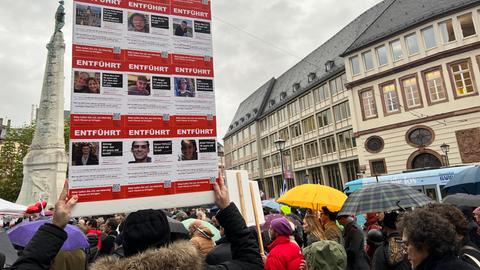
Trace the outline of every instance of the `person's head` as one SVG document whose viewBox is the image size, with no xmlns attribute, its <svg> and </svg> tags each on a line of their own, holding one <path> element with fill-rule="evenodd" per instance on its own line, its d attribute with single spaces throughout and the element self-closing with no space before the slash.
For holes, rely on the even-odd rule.
<svg viewBox="0 0 480 270">
<path fill-rule="evenodd" d="M 468 228 L 469 226 L 467 220 L 463 214 L 458 208 L 454 206 L 449 204 L 439 203 L 431 203 L 424 207 L 428 211 L 438 214 L 447 220 L 453 225 L 458 236 L 459 243 L 466 244 L 469 239 L 469 233 Z"/>
<path fill-rule="evenodd" d="M 476 208 L 473 212 L 473 215 L 475 220 L 479 225 L 480 223 L 480 207 Z"/>
<path fill-rule="evenodd" d="M 198 219 L 196 219 L 192 221 L 189 226 L 188 229 L 190 236 L 191 236 L 195 233 L 196 229 L 200 227 L 201 225 L 202 227 L 202 221 Z"/>
<path fill-rule="evenodd" d="M 184 92 L 187 91 L 188 84 L 187 79 L 183 78 L 182 77 L 179 81 L 179 88 L 180 92 Z"/>
<path fill-rule="evenodd" d="M 303 229 L 306 234 L 310 234 L 316 237 L 317 239 L 322 240 L 326 240 L 325 235 L 319 220 L 319 216 L 313 213 L 307 213 L 304 218 L 303 223 Z"/>
<path fill-rule="evenodd" d="M 176 220 L 181 222 L 182 221 L 188 218 L 188 216 L 185 212 L 181 211 L 179 211 L 174 217 Z"/>
<path fill-rule="evenodd" d="M 418 208 L 413 211 L 403 214 L 399 224 L 399 226 L 403 231 L 403 239 L 405 251 L 411 264 L 414 269 L 426 258 L 430 256 L 435 259 L 440 259 L 447 256 L 454 256 L 457 252 L 459 248 L 457 235 L 454 226 L 445 218 L 438 214 L 422 208 Z"/>
<path fill-rule="evenodd" d="M 92 77 L 90 77 L 89 79 L 88 77 L 86 84 L 90 93 L 99 93 L 99 84 L 97 79 Z"/>
<path fill-rule="evenodd" d="M 130 23 L 133 28 L 134 31 L 139 32 L 145 32 L 147 21 L 144 15 L 143 15 L 139 13 L 134 13 L 130 18 Z"/>
<path fill-rule="evenodd" d="M 97 229 L 98 226 L 97 223 L 96 219 L 91 218 L 93 219 L 88 220 L 87 225 L 88 229 Z"/>
<path fill-rule="evenodd" d="M 89 78 L 89 74 L 85 72 L 80 72 L 77 77 L 74 84 L 75 88 L 80 89 L 78 88 L 82 88 L 86 86 L 87 79 Z"/>
<path fill-rule="evenodd" d="M 118 226 L 118 224 L 115 218 L 109 218 L 105 223 L 105 231 L 106 233 L 110 233 L 116 230 Z"/>
<path fill-rule="evenodd" d="M 352 221 L 353 221 L 353 218 L 351 216 L 345 215 L 340 215 L 342 216 L 337 216 L 337 219 L 340 224 L 344 226 L 346 225 Z"/>
<path fill-rule="evenodd" d="M 85 143 L 86 144 L 82 144 L 81 147 L 82 155 L 88 155 L 90 154 L 91 148 L 89 144 Z"/>
<path fill-rule="evenodd" d="M 399 214 L 396 212 L 389 212 L 384 214 L 383 215 L 382 228 L 387 234 L 393 232 L 397 231 L 397 223 Z"/>
<path fill-rule="evenodd" d="M 195 156 L 196 150 L 196 148 L 195 141 L 191 140 L 182 140 L 181 143 L 182 159 L 185 160 L 193 160 Z"/>
<path fill-rule="evenodd" d="M 149 209 L 147 210 L 139 210 L 128 215 L 124 222 L 123 233 L 123 241 L 122 245 L 124 249 L 125 256 L 128 257 L 144 251 L 150 248 L 157 248 L 165 246 L 170 243 L 170 230 L 168 221 L 166 215 L 163 211 Z"/>
<path fill-rule="evenodd" d="M 87 8 L 85 11 L 85 15 L 90 16 L 91 14 L 91 9 L 92 8 L 88 7 Z"/>
<path fill-rule="evenodd" d="M 290 223 L 286 217 L 280 217 L 273 220 L 270 225 L 269 232 L 270 239 L 274 239 L 278 236 L 288 236 L 292 235 L 294 230 L 293 228 L 293 224 Z"/>
<path fill-rule="evenodd" d="M 384 212 L 376 212 L 376 217 L 379 224 L 381 224 L 383 222 L 384 216 Z"/>
<path fill-rule="evenodd" d="M 332 221 L 335 221 L 337 217 L 337 212 L 332 212 L 325 206 L 322 207 L 322 211 L 321 218 L 322 224 L 325 224 Z"/>
<path fill-rule="evenodd" d="M 181 22 L 181 25 L 182 29 L 186 29 L 187 27 L 187 20 L 186 22 L 185 20 Z"/>
<path fill-rule="evenodd" d="M 114 215 L 114 217 L 117 223 L 120 224 L 124 221 L 125 217 L 125 214 L 123 213 L 118 213 Z"/>
<path fill-rule="evenodd" d="M 147 77 L 143 76 L 138 76 L 136 83 L 137 90 L 142 91 L 146 91 L 148 85 L 148 81 Z"/>
<path fill-rule="evenodd" d="M 133 141 L 131 151 L 134 157 L 136 163 L 137 162 L 146 162 L 150 150 L 149 147 L 149 142 L 147 141 Z"/>
</svg>

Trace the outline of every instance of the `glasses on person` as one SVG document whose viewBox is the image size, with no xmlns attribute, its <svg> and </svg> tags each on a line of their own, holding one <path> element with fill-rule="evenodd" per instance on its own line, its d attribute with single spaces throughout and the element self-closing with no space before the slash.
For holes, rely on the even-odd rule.
<svg viewBox="0 0 480 270">
<path fill-rule="evenodd" d="M 193 146 L 191 145 L 187 145 L 189 146 L 182 146 L 182 149 L 193 149 Z"/>
<path fill-rule="evenodd" d="M 133 148 L 136 149 L 143 148 L 141 149 L 146 149 L 149 147 L 146 145 L 133 145 Z"/>
</svg>

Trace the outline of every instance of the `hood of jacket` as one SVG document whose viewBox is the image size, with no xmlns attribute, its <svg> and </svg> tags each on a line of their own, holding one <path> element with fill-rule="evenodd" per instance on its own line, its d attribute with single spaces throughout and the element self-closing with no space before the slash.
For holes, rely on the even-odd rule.
<svg viewBox="0 0 480 270">
<path fill-rule="evenodd" d="M 98 259 L 90 268 L 92 270 L 118 270 L 122 269 L 149 270 L 163 269 L 194 270 L 201 270 L 203 267 L 203 261 L 197 249 L 188 241 L 177 241 L 167 247 L 146 250 L 146 251 L 130 257 L 122 258 L 111 256 Z"/>
</svg>

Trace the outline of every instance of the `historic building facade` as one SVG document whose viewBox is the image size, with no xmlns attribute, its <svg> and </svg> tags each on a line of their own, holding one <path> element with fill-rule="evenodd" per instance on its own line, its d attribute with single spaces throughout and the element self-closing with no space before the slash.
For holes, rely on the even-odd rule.
<svg viewBox="0 0 480 270">
<path fill-rule="evenodd" d="M 399 172 L 410 169 L 480 162 L 480 98 L 478 93 L 480 85 L 480 21 L 478 1 L 461 1 L 448 3 L 441 1 L 432 1 L 431 10 L 417 11 L 413 16 L 402 18 L 403 25 L 390 25 L 385 22 L 391 13 L 385 14 L 353 43 L 344 55 L 346 66 L 349 90 L 353 114 L 356 115 L 353 125 L 359 148 L 359 160 L 368 175 L 374 175 Z M 442 151 L 442 146 L 448 145 L 448 152 Z M 383 25 L 382 32 L 379 31 L 377 25 Z M 390 35 L 380 35 L 384 32 Z"/>
<path fill-rule="evenodd" d="M 280 154 L 273 143 L 280 138 L 286 140 L 285 163 L 289 187 L 304 183 L 319 183 L 342 189 L 344 183 L 360 176 L 398 172 L 413 168 L 438 167 L 446 164 L 447 160 L 440 146 L 450 145 L 448 156 L 450 164 L 480 162 L 480 98 L 478 94 L 480 71 L 480 14 L 478 0 L 432 0 L 419 2 L 414 0 L 385 0 L 363 13 L 334 36 L 278 78 L 272 78 L 241 103 L 224 138 L 226 169 L 247 169 L 251 178 L 258 181 L 267 198 L 279 197 L 282 185 Z"/>
</svg>

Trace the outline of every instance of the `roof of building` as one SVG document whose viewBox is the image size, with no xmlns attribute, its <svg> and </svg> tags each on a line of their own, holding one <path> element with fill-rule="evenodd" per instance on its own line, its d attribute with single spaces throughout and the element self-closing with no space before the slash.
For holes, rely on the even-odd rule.
<svg viewBox="0 0 480 270">
<path fill-rule="evenodd" d="M 344 61 L 339 55 L 355 40 L 357 36 L 364 32 L 368 27 L 394 0 L 385 0 L 366 11 L 351 22 L 331 38 L 277 78 L 273 78 L 259 88 L 245 100 L 240 104 L 228 130 L 225 137 L 227 137 L 257 119 L 266 115 L 306 91 L 312 87 L 321 83 L 333 75 L 344 69 Z M 334 66 L 328 73 L 325 68 L 326 61 L 334 61 Z M 315 74 L 315 79 L 309 82 L 308 76 L 313 73 Z M 253 108 L 258 108 L 258 114 L 252 114 Z M 251 116 L 248 121 L 246 116 L 249 112 Z M 273 87 L 269 92 L 268 86 Z M 298 87 L 294 91 L 294 84 Z M 240 121 L 243 117 L 244 121 Z"/>
<path fill-rule="evenodd" d="M 379 17 L 360 35 L 356 39 L 345 51 L 342 56 L 349 54 L 362 49 L 382 40 L 387 39 L 409 29 L 437 18 L 446 14 L 460 10 L 480 2 L 479 0 L 393 0 Z"/>
</svg>

